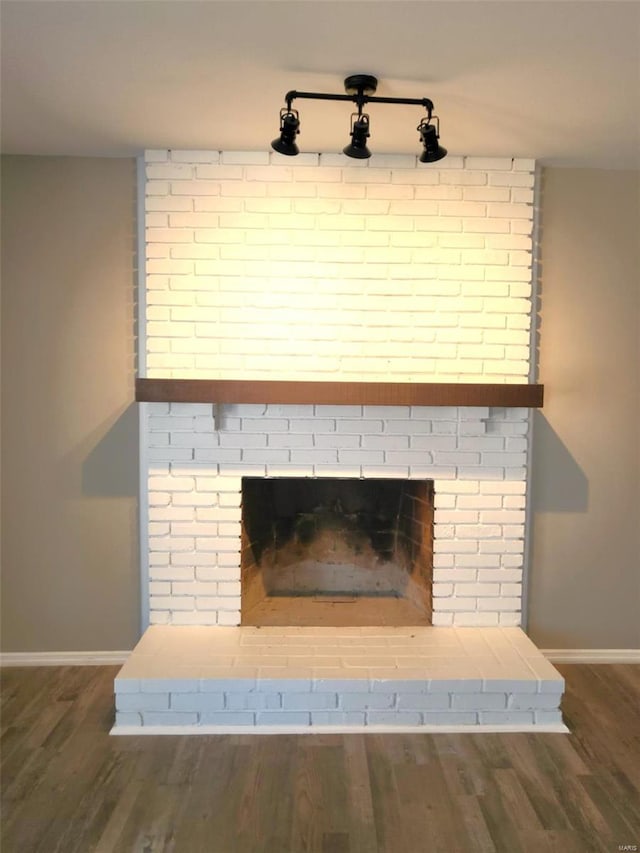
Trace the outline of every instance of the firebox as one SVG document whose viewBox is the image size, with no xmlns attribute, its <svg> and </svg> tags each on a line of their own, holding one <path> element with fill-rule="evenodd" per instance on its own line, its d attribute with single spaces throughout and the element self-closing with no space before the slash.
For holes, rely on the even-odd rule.
<svg viewBox="0 0 640 853">
<path fill-rule="evenodd" d="M 245 625 L 431 625 L 433 546 L 433 480 L 321 478 L 264 478 L 246 477 L 242 479 L 241 620 Z"/>
</svg>

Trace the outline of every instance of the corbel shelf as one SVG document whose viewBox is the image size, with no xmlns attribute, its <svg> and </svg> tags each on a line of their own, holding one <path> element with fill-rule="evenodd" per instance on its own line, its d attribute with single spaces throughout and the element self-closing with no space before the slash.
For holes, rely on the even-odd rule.
<svg viewBox="0 0 640 853">
<path fill-rule="evenodd" d="M 516 407 L 542 408 L 544 385 L 538 384 L 424 383 L 381 382 L 355 382 L 244 380 L 137 378 L 136 383 L 136 402 L 166 402 L 234 404 L 250 403 L 259 404 L 303 404 L 366 405 Z"/>
</svg>

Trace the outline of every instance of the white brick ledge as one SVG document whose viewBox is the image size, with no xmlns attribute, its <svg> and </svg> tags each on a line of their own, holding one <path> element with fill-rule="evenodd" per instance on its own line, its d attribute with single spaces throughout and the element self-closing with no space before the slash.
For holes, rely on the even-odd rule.
<svg viewBox="0 0 640 853">
<path fill-rule="evenodd" d="M 563 731 L 560 705 L 565 681 L 519 628 L 360 627 L 356 628 L 292 627 L 287 628 L 151 626 L 115 680 L 116 714 L 114 733 L 148 730 L 160 733 L 241 731 L 247 733 L 278 731 L 358 731 L 389 727 L 389 731 L 440 731 L 453 727 L 475 732 L 479 725 L 519 731 L 551 726 L 554 731 Z"/>
</svg>

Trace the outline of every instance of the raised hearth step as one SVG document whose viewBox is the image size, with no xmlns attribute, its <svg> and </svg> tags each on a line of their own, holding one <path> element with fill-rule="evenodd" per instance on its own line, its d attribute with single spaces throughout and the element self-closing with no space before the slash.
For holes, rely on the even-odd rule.
<svg viewBox="0 0 640 853">
<path fill-rule="evenodd" d="M 372 627 L 213 627 L 153 626 L 148 628 L 115 680 L 116 722 L 112 734 L 317 732 L 324 731 L 541 731 L 566 732 L 559 709 L 565 680 L 519 628 Z"/>
</svg>

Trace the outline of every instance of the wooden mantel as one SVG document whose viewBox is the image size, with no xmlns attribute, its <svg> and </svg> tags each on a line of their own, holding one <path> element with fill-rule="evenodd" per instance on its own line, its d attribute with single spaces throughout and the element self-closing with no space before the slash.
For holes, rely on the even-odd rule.
<svg viewBox="0 0 640 853">
<path fill-rule="evenodd" d="M 415 383 L 387 382 L 354 382 L 243 380 L 149 379 L 137 378 L 136 383 L 136 402 L 174 402 L 236 404 L 248 403 L 364 405 L 520 407 L 539 408 L 543 405 L 543 384 Z"/>
</svg>

